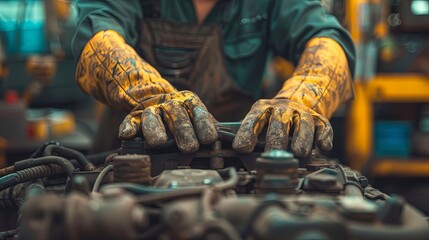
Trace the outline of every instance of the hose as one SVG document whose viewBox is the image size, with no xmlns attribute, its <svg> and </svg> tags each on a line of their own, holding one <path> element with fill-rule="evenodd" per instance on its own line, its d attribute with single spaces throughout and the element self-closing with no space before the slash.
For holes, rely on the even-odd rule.
<svg viewBox="0 0 429 240">
<path fill-rule="evenodd" d="M 22 170 L 16 172 L 2 177 L 0 179 L 0 191 L 1 191 L 12 186 L 14 186 L 20 183 L 26 182 L 34 180 L 59 174 L 64 172 L 63 168 L 59 166 L 51 164 L 52 165 L 45 165 L 32 167 Z"/>
<path fill-rule="evenodd" d="M 14 170 L 17 171 L 23 170 L 36 166 L 53 164 L 61 166 L 66 174 L 71 178 L 72 178 L 73 174 L 76 170 L 71 162 L 66 159 L 62 157 L 56 156 L 44 156 L 46 157 L 41 157 L 39 158 L 22 160 L 14 163 Z"/>
<path fill-rule="evenodd" d="M 80 152 L 73 149 L 62 146 L 56 145 L 49 145 L 45 148 L 44 152 L 44 156 L 51 156 L 55 153 L 60 156 L 69 159 L 76 159 L 86 172 L 87 171 L 92 171 L 96 169 L 96 168 L 93 163 L 92 163 Z"/>
<path fill-rule="evenodd" d="M 103 186 L 102 190 L 105 191 L 109 189 L 113 189 L 118 188 L 123 189 L 136 195 L 141 195 L 156 194 L 175 191 L 177 190 L 169 189 L 157 188 L 145 186 L 140 184 L 130 183 L 112 183 L 107 185 Z"/>
<path fill-rule="evenodd" d="M 93 187 L 92 192 L 98 192 L 102 181 L 109 172 L 113 170 L 113 165 L 109 165 L 103 169 L 97 177 Z"/>
<path fill-rule="evenodd" d="M 15 209 L 20 207 L 28 199 L 45 193 L 45 190 L 43 182 L 40 178 L 35 181 L 24 183 L 20 183 L 13 186 L 0 191 L 0 209 Z"/>
<path fill-rule="evenodd" d="M 42 146 L 37 149 L 36 151 L 31 154 L 30 158 L 36 158 L 44 156 L 44 152 L 46 147 L 50 145 L 55 145 L 59 146 L 60 144 L 59 142 L 55 141 L 46 141 L 48 142 L 44 142 Z"/>
<path fill-rule="evenodd" d="M 16 185 L 12 187 L 7 188 L 2 191 L 0 191 L 0 209 L 17 209 L 21 206 L 24 201 L 25 195 L 25 185 L 26 184 L 22 183 Z"/>
<path fill-rule="evenodd" d="M 0 177 L 1 177 L 14 172 L 15 171 L 13 166 L 10 166 L 0 169 Z"/>
<path fill-rule="evenodd" d="M 2 177 L 12 173 L 16 171 L 23 170 L 23 169 L 39 165 L 43 165 L 44 164 L 39 164 L 38 162 L 40 158 L 34 158 L 36 159 L 31 158 L 29 159 L 27 159 L 16 162 L 15 163 L 13 166 L 11 166 L 0 169 L 0 177 Z M 64 167 L 68 168 L 67 169 L 71 168 L 68 163 L 61 164 L 59 163 L 57 164 L 62 165 L 68 165 Z M 74 164 L 76 164 L 77 163 L 73 161 L 69 161 L 72 163 L 74 170 Z M 34 164 L 34 162 L 30 162 L 36 160 L 37 164 Z M 46 157 L 42 157 L 42 159 L 46 159 Z M 52 161 L 57 161 L 55 160 L 49 160 Z M 55 156 L 50 156 L 53 157 L 57 157 Z M 41 160 L 44 161 L 46 160 Z"/>
</svg>

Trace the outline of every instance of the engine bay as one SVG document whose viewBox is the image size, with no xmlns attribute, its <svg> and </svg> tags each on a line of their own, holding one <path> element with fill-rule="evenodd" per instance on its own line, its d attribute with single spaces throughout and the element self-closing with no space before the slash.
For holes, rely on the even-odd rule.
<svg viewBox="0 0 429 240">
<path fill-rule="evenodd" d="M 95 156 L 85 156 L 79 152 L 63 146 L 56 142 L 47 142 L 27 159 L 19 161 L 12 166 L 0 170 L 0 202 L 2 225 L 1 239 L 208 239 L 411 239 L 429 239 L 428 223 L 425 216 L 399 196 L 389 196 L 372 187 L 366 177 L 355 171 L 315 152 L 310 159 L 296 159 L 291 153 L 281 150 L 264 151 L 264 144 L 261 140 L 251 154 L 240 154 L 232 150 L 231 143 L 238 125 L 237 123 L 220 123 L 219 128 L 219 140 L 210 146 L 202 146 L 196 153 L 184 154 L 179 152 L 172 139 L 163 147 L 152 148 L 141 138 L 123 141 L 120 149 Z"/>
</svg>

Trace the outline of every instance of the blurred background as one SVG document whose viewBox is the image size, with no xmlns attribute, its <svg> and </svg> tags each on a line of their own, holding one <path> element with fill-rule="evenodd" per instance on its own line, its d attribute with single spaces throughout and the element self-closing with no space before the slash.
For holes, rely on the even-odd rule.
<svg viewBox="0 0 429 240">
<path fill-rule="evenodd" d="M 387 193 L 399 193 L 428 214 L 429 208 L 429 0 L 321 0 L 327 11 L 332 14 L 350 31 L 357 47 L 357 62 L 355 78 L 355 100 L 346 106 L 342 106 L 331 120 L 335 130 L 334 149 L 328 155 L 335 158 L 368 176 L 374 186 Z M 26 158 L 44 142 L 55 139 L 66 146 L 87 153 L 94 153 L 94 138 L 98 133 L 100 116 L 104 106 L 83 93 L 75 82 L 75 62 L 70 50 L 70 45 L 77 19 L 77 15 L 73 0 L 0 0 L 0 168 L 18 160 Z M 265 97 L 273 96 L 284 80 L 293 73 L 293 65 L 284 59 L 273 57 L 267 62 L 264 83 Z"/>
</svg>

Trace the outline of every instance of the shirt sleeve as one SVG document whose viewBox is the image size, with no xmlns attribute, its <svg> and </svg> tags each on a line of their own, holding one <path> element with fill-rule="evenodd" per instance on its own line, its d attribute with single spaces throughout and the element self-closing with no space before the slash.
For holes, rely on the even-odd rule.
<svg viewBox="0 0 429 240">
<path fill-rule="evenodd" d="M 102 30 L 114 30 L 124 37 L 128 44 L 135 46 L 138 40 L 140 23 L 143 18 L 143 13 L 140 1 L 138 0 L 78 0 L 76 6 L 78 13 L 78 21 L 76 31 L 72 40 L 72 50 L 75 59 L 79 59 L 81 53 L 84 47 L 93 35 Z"/>
<path fill-rule="evenodd" d="M 270 43 L 274 50 L 274 53 L 292 61 L 296 65 L 308 41 L 313 38 L 318 37 L 327 37 L 333 39 L 341 45 L 346 55 L 352 75 L 354 74 L 355 62 L 355 50 L 353 42 L 347 30 L 343 28 L 334 16 L 327 14 L 321 4 L 320 0 L 275 0 L 271 9 L 270 26 Z"/>
</svg>

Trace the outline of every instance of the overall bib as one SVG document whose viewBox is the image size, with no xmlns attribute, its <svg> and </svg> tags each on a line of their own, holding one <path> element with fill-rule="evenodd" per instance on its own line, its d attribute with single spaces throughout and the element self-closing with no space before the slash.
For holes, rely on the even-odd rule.
<svg viewBox="0 0 429 240">
<path fill-rule="evenodd" d="M 143 59 L 153 66 L 165 78 L 174 86 L 179 90 L 189 90 L 197 94 L 206 106 L 211 114 L 219 121 L 238 121 L 244 118 L 250 109 L 255 100 L 251 94 L 239 88 L 228 72 L 225 63 L 223 44 L 223 38 L 221 26 L 217 25 L 207 25 L 160 20 L 159 1 L 153 0 L 149 2 L 152 6 L 148 6 L 148 1 L 143 0 L 144 14 L 145 18 L 141 30 L 139 45 L 139 52 Z M 228 11 L 228 1 L 224 1 L 225 6 L 223 19 L 225 19 Z"/>
</svg>

